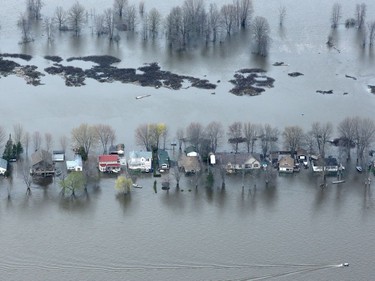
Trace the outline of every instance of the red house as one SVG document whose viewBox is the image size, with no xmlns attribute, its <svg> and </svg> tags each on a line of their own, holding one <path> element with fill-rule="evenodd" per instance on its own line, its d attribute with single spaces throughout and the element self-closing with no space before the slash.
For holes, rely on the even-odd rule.
<svg viewBox="0 0 375 281">
<path fill-rule="evenodd" d="M 121 171 L 120 160 L 118 155 L 100 155 L 98 158 L 98 167 L 101 172 L 117 173 Z"/>
</svg>

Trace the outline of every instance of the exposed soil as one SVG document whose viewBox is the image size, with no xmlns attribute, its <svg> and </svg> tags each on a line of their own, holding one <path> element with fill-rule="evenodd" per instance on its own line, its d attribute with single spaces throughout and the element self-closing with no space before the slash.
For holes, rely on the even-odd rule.
<svg viewBox="0 0 375 281">
<path fill-rule="evenodd" d="M 254 96 L 259 95 L 266 90 L 264 89 L 273 87 L 274 79 L 265 75 L 266 70 L 258 69 L 240 69 L 234 76 L 235 79 L 230 80 L 230 82 L 236 86 L 229 91 L 236 95 L 241 96 L 245 95 Z"/>
<path fill-rule="evenodd" d="M 45 59 L 50 60 L 57 63 L 61 62 L 63 59 L 61 57 L 57 56 L 44 56 Z"/>
</svg>

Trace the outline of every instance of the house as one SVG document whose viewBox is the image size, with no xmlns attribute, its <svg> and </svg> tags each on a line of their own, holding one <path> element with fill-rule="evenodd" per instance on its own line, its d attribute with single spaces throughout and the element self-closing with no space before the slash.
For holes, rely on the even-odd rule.
<svg viewBox="0 0 375 281">
<path fill-rule="evenodd" d="M 178 165 L 181 170 L 187 175 L 190 175 L 198 173 L 201 171 L 201 167 L 200 163 L 199 158 L 198 156 L 189 156 L 182 154 L 178 160 Z"/>
<path fill-rule="evenodd" d="M 132 170 L 136 170 L 144 172 L 148 172 L 152 171 L 152 152 L 146 151 L 131 151 L 130 153 L 129 151 L 128 165 L 128 169 Z"/>
<path fill-rule="evenodd" d="M 199 156 L 199 155 L 195 147 L 194 146 L 190 146 L 186 148 L 185 151 L 186 156 L 191 157 L 195 157 Z"/>
<path fill-rule="evenodd" d="M 158 149 L 158 161 L 159 169 L 164 170 L 168 170 L 170 167 L 170 160 L 168 152 L 165 150 Z"/>
<path fill-rule="evenodd" d="M 294 169 L 294 159 L 289 155 L 284 155 L 280 157 L 278 164 L 278 169 L 280 173 L 293 173 Z"/>
<path fill-rule="evenodd" d="M 227 173 L 233 173 L 237 172 L 242 171 L 256 170 L 261 168 L 260 155 L 249 153 L 217 153 L 216 156 L 216 161 L 225 167 Z"/>
<path fill-rule="evenodd" d="M 55 162 L 61 162 L 65 161 L 65 152 L 61 150 L 57 150 L 52 152 L 52 161 Z"/>
<path fill-rule="evenodd" d="M 0 158 L 0 175 L 5 175 L 6 171 L 7 171 L 8 161 L 4 159 Z"/>
<path fill-rule="evenodd" d="M 44 176 L 42 177 L 54 176 L 55 172 L 54 163 L 53 165 L 52 157 L 51 153 L 48 152 L 44 150 L 36 150 L 31 156 L 31 165 L 30 174 L 34 176 Z"/>
<path fill-rule="evenodd" d="M 83 163 L 81 155 L 77 154 L 75 154 L 74 160 L 72 160 L 66 161 L 66 167 L 68 171 L 82 171 L 83 169 Z"/>
<path fill-rule="evenodd" d="M 125 166 L 126 164 L 125 149 L 125 145 L 123 144 L 118 144 L 115 146 L 111 146 L 109 149 L 109 154 L 114 154 L 119 156 L 120 165 Z"/>
<path fill-rule="evenodd" d="M 323 170 L 329 174 L 329 173 L 336 174 L 339 170 L 339 165 L 337 159 L 331 156 L 328 157 L 323 159 L 321 158 L 317 158 L 316 160 L 312 160 L 312 168 L 314 172 L 322 172 Z"/>
<path fill-rule="evenodd" d="M 120 172 L 121 170 L 120 162 L 119 160 L 119 156 L 117 155 L 100 155 L 98 158 L 98 167 L 101 172 L 116 173 Z"/>
</svg>

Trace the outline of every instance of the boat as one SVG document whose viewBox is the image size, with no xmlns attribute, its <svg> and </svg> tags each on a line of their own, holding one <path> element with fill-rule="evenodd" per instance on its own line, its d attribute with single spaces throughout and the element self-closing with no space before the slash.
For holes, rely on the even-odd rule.
<svg viewBox="0 0 375 281">
<path fill-rule="evenodd" d="M 136 96 L 136 99 L 140 99 L 145 98 L 151 96 L 149 93 L 148 95 L 144 95 Z"/>
<path fill-rule="evenodd" d="M 138 184 L 134 183 L 133 185 L 132 183 L 133 188 L 142 188 L 142 186 Z"/>
<path fill-rule="evenodd" d="M 346 181 L 344 180 L 336 180 L 331 182 L 333 183 L 331 184 L 338 184 L 343 183 Z"/>
<path fill-rule="evenodd" d="M 356 166 L 356 170 L 361 173 L 363 170 L 364 169 L 360 166 Z"/>
</svg>

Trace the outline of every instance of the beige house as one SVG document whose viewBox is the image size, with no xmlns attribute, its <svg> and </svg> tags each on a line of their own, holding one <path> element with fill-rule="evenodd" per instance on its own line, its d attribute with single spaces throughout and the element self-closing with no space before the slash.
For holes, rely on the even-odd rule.
<svg viewBox="0 0 375 281">
<path fill-rule="evenodd" d="M 281 157 L 279 161 L 279 167 L 278 169 L 280 173 L 293 173 L 294 169 L 294 160 L 291 156 L 287 155 L 285 155 Z"/>
</svg>

